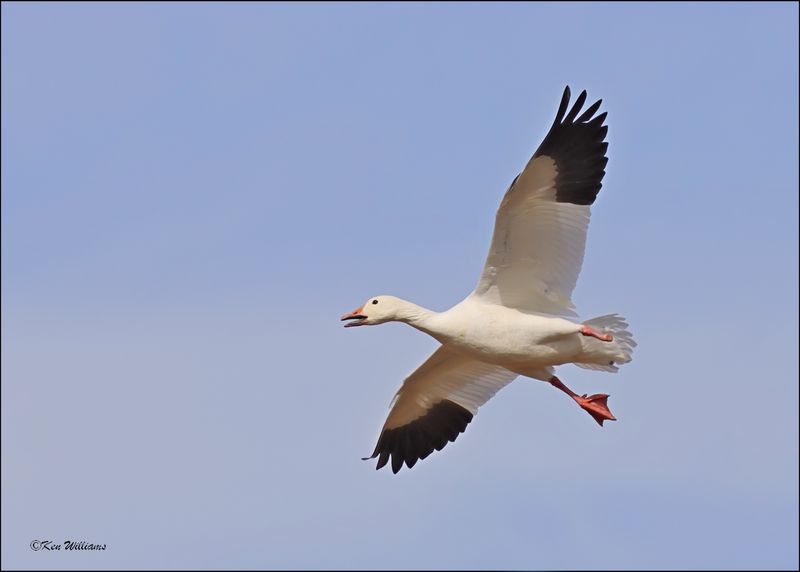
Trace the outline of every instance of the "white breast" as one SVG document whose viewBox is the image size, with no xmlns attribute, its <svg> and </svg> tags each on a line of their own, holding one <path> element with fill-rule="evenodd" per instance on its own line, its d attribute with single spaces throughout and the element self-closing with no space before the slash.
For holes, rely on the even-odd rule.
<svg viewBox="0 0 800 572">
<path fill-rule="evenodd" d="M 550 365 L 564 362 L 576 352 L 580 351 L 579 325 L 562 318 L 521 312 L 515 309 L 480 302 L 473 299 L 467 299 L 436 318 L 429 333 L 441 342 L 457 350 L 487 362 L 500 365 L 534 364 Z"/>
</svg>

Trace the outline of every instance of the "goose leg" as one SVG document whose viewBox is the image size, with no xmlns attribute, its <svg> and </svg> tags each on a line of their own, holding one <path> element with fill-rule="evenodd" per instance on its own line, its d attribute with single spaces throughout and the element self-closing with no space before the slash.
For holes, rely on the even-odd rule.
<svg viewBox="0 0 800 572">
<path fill-rule="evenodd" d="M 609 342 L 613 341 L 613 336 L 608 333 L 601 333 L 594 329 L 589 326 L 583 325 L 580 331 L 581 334 L 585 336 L 593 337 L 605 342 Z"/>
<path fill-rule="evenodd" d="M 572 391 L 554 375 L 549 381 L 550 384 L 564 392 L 577 402 L 580 407 L 586 411 L 602 426 L 605 420 L 617 420 L 610 411 L 607 405 L 608 394 L 596 394 L 589 396 L 585 394 L 580 396 Z"/>
</svg>

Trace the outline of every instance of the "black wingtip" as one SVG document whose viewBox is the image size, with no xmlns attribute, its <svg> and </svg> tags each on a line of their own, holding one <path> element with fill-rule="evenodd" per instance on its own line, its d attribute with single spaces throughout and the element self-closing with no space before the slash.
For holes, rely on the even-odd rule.
<svg viewBox="0 0 800 572">
<path fill-rule="evenodd" d="M 570 89 L 568 85 L 567 85 L 564 90 L 559 108 L 555 118 L 554 125 L 559 124 L 563 118 L 568 106 L 571 95 Z"/>
<path fill-rule="evenodd" d="M 378 446 L 376 446 L 376 447 L 371 455 L 371 456 L 360 458 L 364 461 L 370 460 L 375 458 L 377 457 L 379 453 Z M 380 440 L 378 444 L 379 446 L 380 444 Z"/>
<path fill-rule="evenodd" d="M 378 461 L 376 465 L 376 470 L 380 469 L 387 464 L 388 460 L 389 462 L 390 453 L 386 451 L 382 451 L 378 459 Z"/>
<path fill-rule="evenodd" d="M 604 110 L 604 112 L 600 114 L 591 120 L 589 123 L 591 125 L 598 128 L 602 126 L 603 123 L 607 117 L 608 112 Z"/>
<path fill-rule="evenodd" d="M 608 161 L 606 154 L 608 143 L 604 141 L 609 128 L 603 124 L 607 116 L 605 111 L 594 116 L 600 109 L 603 99 L 598 100 L 581 113 L 582 108 L 587 98 L 587 91 L 583 89 L 569 110 L 569 90 L 567 87 L 558 110 L 556 120 L 535 153 L 534 157 L 545 155 L 555 160 L 557 171 L 555 201 L 580 205 L 592 205 L 602 185 L 602 180 L 605 174 L 604 169 Z"/>
<path fill-rule="evenodd" d="M 587 96 L 587 91 L 583 90 L 579 95 L 569 113 L 564 120 L 565 123 L 572 123 L 575 119 L 583 106 L 586 100 Z"/>
<path fill-rule="evenodd" d="M 602 103 L 602 98 L 588 108 L 584 112 L 581 116 L 577 118 L 576 122 L 583 123 L 589 121 L 592 117 L 598 110 Z"/>
<path fill-rule="evenodd" d="M 458 435 L 464 431 L 473 418 L 472 412 L 452 401 L 443 400 L 430 407 L 425 414 L 413 421 L 402 426 L 383 430 L 377 444 L 373 456 L 363 460 L 377 458 L 376 471 L 389 464 L 390 459 L 392 472 L 396 474 L 401 470 L 404 464 L 410 469 L 421 459 L 425 458 L 435 450 L 441 450 L 449 442 L 455 441 Z"/>
<path fill-rule="evenodd" d="M 392 470 L 393 474 L 397 474 L 403 466 L 404 460 L 403 456 L 396 455 L 392 455 Z"/>
</svg>

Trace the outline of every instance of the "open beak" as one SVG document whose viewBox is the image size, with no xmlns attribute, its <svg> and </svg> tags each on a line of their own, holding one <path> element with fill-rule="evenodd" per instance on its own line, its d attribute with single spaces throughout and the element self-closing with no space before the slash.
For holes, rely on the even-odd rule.
<svg viewBox="0 0 800 572">
<path fill-rule="evenodd" d="M 341 317 L 341 321 L 355 320 L 347 323 L 344 327 L 352 327 L 364 325 L 368 317 L 363 314 L 363 305 L 350 313 L 346 314 Z"/>
</svg>

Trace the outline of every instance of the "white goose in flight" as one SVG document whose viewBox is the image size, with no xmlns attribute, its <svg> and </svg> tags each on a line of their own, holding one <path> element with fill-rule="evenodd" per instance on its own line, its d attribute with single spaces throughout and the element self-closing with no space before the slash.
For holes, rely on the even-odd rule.
<svg viewBox="0 0 800 572">
<path fill-rule="evenodd" d="M 390 460 L 395 474 L 406 464 L 409 468 L 455 439 L 471 421 L 480 406 L 519 375 L 545 381 L 567 394 L 602 426 L 604 420 L 616 420 L 607 406 L 608 394 L 576 395 L 554 375 L 554 367 L 568 362 L 589 369 L 617 372 L 617 365 L 629 362 L 635 344 L 623 318 L 614 314 L 579 322 L 570 299 L 582 264 L 591 206 L 600 190 L 607 159 L 605 112 L 595 116 L 603 100 L 599 100 L 578 116 L 587 97 L 584 90 L 567 114 L 571 91 L 566 87 L 553 125 L 523 171 L 513 180 L 497 211 L 491 247 L 477 287 L 466 299 L 440 314 L 387 294 L 370 298 L 365 304 L 341 318 L 349 327 L 379 324 L 390 321 L 402 321 L 438 340 L 442 345 L 405 380 L 396 394 L 372 456 L 380 469 Z"/>
</svg>

